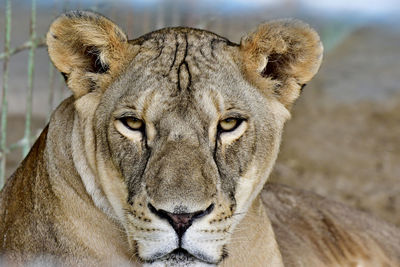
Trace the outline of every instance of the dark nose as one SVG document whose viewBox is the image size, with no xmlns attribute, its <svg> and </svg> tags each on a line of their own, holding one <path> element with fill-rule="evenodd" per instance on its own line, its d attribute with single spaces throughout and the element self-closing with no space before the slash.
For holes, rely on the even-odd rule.
<svg viewBox="0 0 400 267">
<path fill-rule="evenodd" d="M 211 204 L 208 208 L 204 210 L 191 213 L 171 213 L 167 211 L 161 209 L 157 209 L 152 205 L 149 202 L 148 206 L 151 212 L 155 214 L 159 217 L 163 219 L 166 219 L 171 225 L 177 234 L 179 238 L 180 239 L 188 228 L 191 226 L 193 221 L 202 217 L 212 212 L 213 208 L 214 208 L 214 204 Z"/>
</svg>

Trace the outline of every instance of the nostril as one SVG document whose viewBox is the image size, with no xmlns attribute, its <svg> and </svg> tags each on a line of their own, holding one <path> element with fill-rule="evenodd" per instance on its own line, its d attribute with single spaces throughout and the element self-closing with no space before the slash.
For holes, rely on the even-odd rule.
<svg viewBox="0 0 400 267">
<path fill-rule="evenodd" d="M 181 238 L 185 232 L 191 225 L 193 221 L 202 217 L 212 212 L 213 208 L 214 208 L 214 204 L 211 204 L 208 208 L 204 210 L 191 213 L 171 213 L 167 211 L 160 209 L 156 209 L 153 205 L 149 203 L 148 206 L 149 210 L 160 218 L 165 219 L 169 222 L 177 234 L 179 238 Z"/>
<path fill-rule="evenodd" d="M 197 219 L 205 216 L 209 214 L 213 211 L 214 207 L 214 204 L 211 204 L 208 208 L 202 211 L 199 211 L 194 214 L 193 219 Z"/>
</svg>

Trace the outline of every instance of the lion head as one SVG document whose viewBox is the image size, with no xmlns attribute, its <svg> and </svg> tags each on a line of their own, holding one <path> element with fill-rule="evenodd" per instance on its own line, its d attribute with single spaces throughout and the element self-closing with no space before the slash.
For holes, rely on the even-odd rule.
<svg viewBox="0 0 400 267">
<path fill-rule="evenodd" d="M 293 20 L 279 20 L 263 24 L 237 44 L 210 32 L 188 28 L 166 28 L 129 41 L 125 33 L 113 23 L 100 15 L 89 12 L 68 12 L 54 21 L 47 35 L 48 50 L 52 61 L 64 76 L 73 94 L 76 113 L 73 132 L 73 152 L 75 166 L 95 204 L 112 218 L 123 228 L 133 254 L 143 263 L 186 266 L 217 265 L 230 253 L 227 247 L 233 233 L 266 181 L 277 156 L 283 125 L 290 116 L 290 107 L 299 94 L 303 85 L 317 72 L 322 58 L 322 47 L 317 33 L 304 23 Z"/>
</svg>

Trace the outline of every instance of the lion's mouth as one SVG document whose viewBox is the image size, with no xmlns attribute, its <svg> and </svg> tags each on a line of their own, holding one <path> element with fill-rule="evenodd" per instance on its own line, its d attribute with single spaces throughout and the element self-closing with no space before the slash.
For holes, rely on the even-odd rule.
<svg viewBox="0 0 400 267">
<path fill-rule="evenodd" d="M 199 263 L 202 266 L 216 266 L 216 264 L 217 263 L 206 260 L 204 255 L 198 254 L 200 255 L 193 255 L 186 250 L 182 248 L 178 248 L 167 254 L 157 258 L 149 260 L 145 260 L 145 263 L 150 264 L 152 264 L 158 262 L 162 262 L 168 264 L 168 266 L 189 266 L 193 265 L 200 266 Z"/>
</svg>

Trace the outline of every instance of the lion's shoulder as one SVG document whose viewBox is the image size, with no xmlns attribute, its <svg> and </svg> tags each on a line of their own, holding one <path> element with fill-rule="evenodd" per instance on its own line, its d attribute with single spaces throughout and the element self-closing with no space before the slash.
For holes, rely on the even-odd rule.
<svg viewBox="0 0 400 267">
<path fill-rule="evenodd" d="M 45 243 L 48 247 L 51 244 L 56 245 L 52 225 L 48 222 L 49 216 L 53 215 L 47 204 L 54 201 L 48 191 L 49 185 L 46 177 L 44 153 L 48 131 L 48 127 L 45 127 L 40 136 L 31 149 L 28 155 L 15 172 L 7 181 L 0 195 L 0 237 L 1 235 L 0 245 L 6 254 L 12 254 L 18 249 L 23 250 L 26 255 L 34 254 L 38 251 L 42 250 Z M 39 235 L 44 239 L 42 241 L 34 237 Z"/>
</svg>

